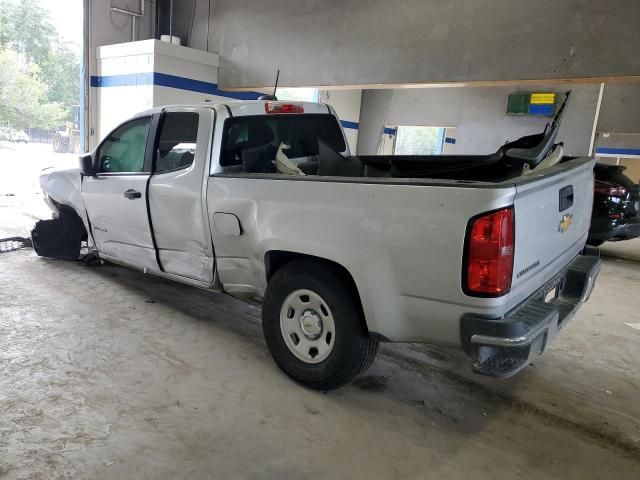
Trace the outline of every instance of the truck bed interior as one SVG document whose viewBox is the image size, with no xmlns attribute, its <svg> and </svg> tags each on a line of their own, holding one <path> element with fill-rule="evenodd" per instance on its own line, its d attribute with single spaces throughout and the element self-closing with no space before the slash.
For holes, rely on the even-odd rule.
<svg viewBox="0 0 640 480">
<path fill-rule="evenodd" d="M 503 182 L 520 176 L 528 170 L 536 169 L 544 160 L 553 155 L 558 156 L 551 164 L 560 163 L 575 157 L 562 157 L 562 145 L 555 142 L 570 92 L 567 92 L 565 99 L 551 123 L 540 133 L 523 137 L 500 147 L 495 153 L 484 155 L 358 155 L 346 157 L 339 152 L 347 149 L 333 116 L 327 115 L 300 115 L 296 117 L 235 117 L 226 128 L 223 141 L 224 147 L 221 156 L 221 163 L 226 173 L 250 173 L 330 176 L 358 178 L 367 177 L 444 179 L 462 181 Z M 279 149 L 291 162 L 278 160 Z"/>
<path fill-rule="evenodd" d="M 458 155 L 414 156 L 387 155 L 383 156 L 354 156 L 347 160 L 354 163 L 353 171 L 357 170 L 358 163 L 362 165 L 363 177 L 422 178 L 501 182 L 520 176 L 525 170 L 534 169 L 558 147 L 555 143 L 562 117 L 564 113 L 570 92 L 567 92 L 564 101 L 552 122 L 542 133 L 527 136 L 505 144 L 492 154 L 486 155 Z M 562 157 L 558 163 L 569 160 L 575 157 Z"/>
</svg>

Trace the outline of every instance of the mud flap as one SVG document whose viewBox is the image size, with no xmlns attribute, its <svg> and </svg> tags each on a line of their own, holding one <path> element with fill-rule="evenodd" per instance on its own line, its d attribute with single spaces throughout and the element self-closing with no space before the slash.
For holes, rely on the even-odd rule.
<svg viewBox="0 0 640 480">
<path fill-rule="evenodd" d="M 69 260 L 74 261 L 78 259 L 80 255 L 81 243 L 85 233 L 84 225 L 78 215 L 61 212 L 59 219 L 41 220 L 36 223 L 31 233 L 33 247 L 38 255 L 63 260 Z"/>
</svg>

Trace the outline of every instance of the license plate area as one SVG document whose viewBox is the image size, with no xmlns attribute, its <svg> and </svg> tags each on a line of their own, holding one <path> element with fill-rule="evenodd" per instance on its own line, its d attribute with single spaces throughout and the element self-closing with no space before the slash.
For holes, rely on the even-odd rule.
<svg viewBox="0 0 640 480">
<path fill-rule="evenodd" d="M 558 298 L 559 292 L 559 285 L 557 284 L 552 287 L 546 290 L 545 295 L 544 293 L 543 299 L 545 303 L 552 303 Z"/>
</svg>

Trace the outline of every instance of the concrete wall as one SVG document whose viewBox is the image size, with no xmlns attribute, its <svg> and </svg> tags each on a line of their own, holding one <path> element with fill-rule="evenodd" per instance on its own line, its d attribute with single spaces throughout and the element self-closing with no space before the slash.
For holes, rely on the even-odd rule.
<svg viewBox="0 0 640 480">
<path fill-rule="evenodd" d="M 619 164 L 626 167 L 624 174 L 635 182 L 640 184 L 640 159 L 622 159 Z"/>
<path fill-rule="evenodd" d="M 595 141 L 596 153 L 599 161 L 618 162 L 628 168 L 625 174 L 635 181 L 640 183 L 640 84 L 631 84 L 627 85 L 605 85 L 597 129 L 597 136 Z M 604 147 L 607 152 L 612 152 L 605 157 L 599 154 Z"/>
<path fill-rule="evenodd" d="M 95 147 L 98 140 L 98 92 L 96 88 L 90 86 L 90 77 L 99 75 L 97 51 L 99 47 L 131 41 L 131 28 L 132 20 L 130 16 L 109 11 L 111 6 L 132 10 L 138 10 L 140 1 L 114 0 L 109 1 L 101 0 L 84 0 L 85 20 L 85 66 L 83 74 L 85 81 L 83 89 L 85 93 L 83 101 L 84 105 L 83 120 L 85 135 L 83 143 L 85 151 Z M 137 39 L 143 39 L 153 38 L 155 31 L 155 3 L 146 2 L 145 16 L 137 21 Z"/>
<path fill-rule="evenodd" d="M 93 139 L 94 146 L 115 127 L 136 113 L 155 107 L 169 104 L 203 102 L 227 102 L 229 98 L 213 94 L 211 90 L 217 81 L 218 59 L 217 55 L 155 40 L 146 40 L 99 47 L 97 54 L 99 62 L 97 72 L 103 79 L 94 90 L 97 96 L 96 113 L 98 117 L 95 125 Z M 199 91 L 181 83 L 160 84 L 154 80 L 155 73 L 181 80 L 186 73 L 189 80 L 198 82 L 203 88 Z"/>
<path fill-rule="evenodd" d="M 421 83 L 634 76 L 640 75 L 640 10 L 637 0 L 497 0 L 490 1 L 468 0 L 437 1 L 433 0 L 260 0 L 217 0 L 208 16 L 208 2 L 198 2 L 191 35 L 193 48 L 206 48 L 206 27 L 210 23 L 209 50 L 221 54 L 221 87 L 256 87 L 272 85 L 276 68 L 280 69 L 282 86 L 308 86 Z M 175 2 L 174 32 L 189 37 L 193 0 Z"/>
<path fill-rule="evenodd" d="M 531 91 L 531 87 L 507 87 L 443 88 L 383 90 L 365 90 L 363 94 L 359 133 L 358 154 L 376 154 L 382 125 L 392 126 L 401 125 L 419 125 L 443 127 L 456 127 L 456 143 L 447 149 L 447 153 L 470 154 L 476 153 L 481 154 L 494 152 L 507 141 L 514 140 L 522 136 L 542 131 L 549 118 L 543 117 L 510 116 L 506 114 L 508 95 L 516 91 Z M 600 85 L 574 85 L 568 107 L 557 139 L 565 143 L 565 152 L 570 155 L 588 155 L 591 134 Z M 565 89 L 551 86 L 540 86 L 533 91 L 552 91 L 560 94 Z M 558 95 L 559 102 L 564 96 Z"/>
<path fill-rule="evenodd" d="M 343 127 L 351 152 L 355 153 L 357 148 L 362 94 L 362 90 L 323 90 L 319 92 L 319 101 L 331 105 L 335 110 L 342 123 Z"/>
<path fill-rule="evenodd" d="M 598 124 L 598 132 L 633 133 L 640 133 L 640 83 L 633 84 L 607 84 L 605 86 Z M 637 7 L 640 11 L 640 2 Z M 636 146 L 640 149 L 640 144 Z M 640 44 L 638 48 L 640 51 Z"/>
</svg>

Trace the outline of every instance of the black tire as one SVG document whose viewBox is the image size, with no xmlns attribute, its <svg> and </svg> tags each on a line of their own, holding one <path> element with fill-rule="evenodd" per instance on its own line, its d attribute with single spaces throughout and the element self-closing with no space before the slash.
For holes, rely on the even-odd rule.
<svg viewBox="0 0 640 480">
<path fill-rule="evenodd" d="M 371 365 L 377 353 L 378 341 L 371 337 L 363 326 L 360 309 L 352 295 L 349 287 L 337 271 L 324 263 L 308 260 L 296 260 L 280 268 L 270 280 L 265 295 L 262 312 L 262 326 L 267 345 L 277 365 L 290 377 L 297 382 L 310 388 L 323 391 L 335 389 L 347 384 Z M 287 345 L 280 324 L 280 311 L 289 294 L 300 289 L 309 290 L 319 295 L 327 305 L 334 319 L 335 335 L 333 346 L 327 358 L 319 363 L 308 363 L 295 356 Z"/>
<path fill-rule="evenodd" d="M 59 133 L 55 133 L 53 138 L 52 143 L 53 148 L 55 153 L 67 153 L 68 149 L 68 142 L 66 145 L 63 138 Z"/>
<path fill-rule="evenodd" d="M 62 211 L 57 219 L 41 220 L 36 223 L 31 233 L 33 248 L 39 256 L 47 257 L 56 259 L 74 261 L 78 259 L 80 254 L 81 243 L 85 235 L 85 229 L 81 219 L 73 212 Z"/>
</svg>

